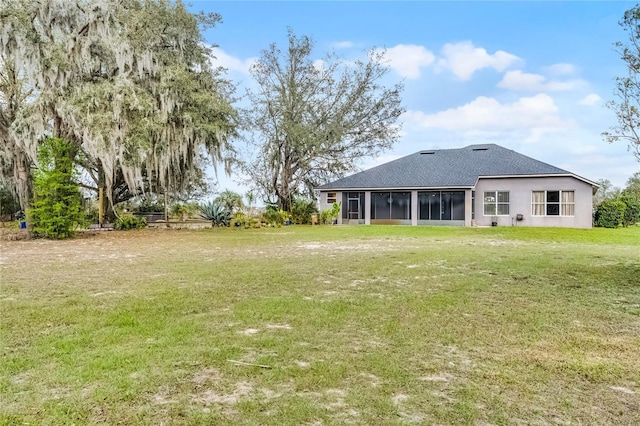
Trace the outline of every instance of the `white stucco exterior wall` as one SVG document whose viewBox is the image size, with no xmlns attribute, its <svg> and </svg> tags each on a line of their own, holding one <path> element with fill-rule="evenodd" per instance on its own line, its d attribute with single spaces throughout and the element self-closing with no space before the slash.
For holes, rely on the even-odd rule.
<svg viewBox="0 0 640 426">
<path fill-rule="evenodd" d="M 338 191 L 331 191 L 327 192 L 324 191 L 320 192 L 318 207 L 320 212 L 333 208 L 333 203 L 327 203 L 328 193 L 336 193 L 336 202 L 341 204 L 342 200 L 342 192 Z M 342 205 L 341 210 L 339 217 L 337 218 L 338 224 L 342 224 Z"/>
<path fill-rule="evenodd" d="M 515 177 L 503 178 L 480 178 L 475 189 L 475 219 L 478 226 L 491 226 L 491 216 L 485 216 L 483 203 L 484 199 L 483 195 L 484 191 L 509 191 L 509 216 L 498 216 L 498 226 L 536 226 L 582 228 L 592 228 L 592 185 L 576 178 L 567 176 L 568 177 L 539 177 L 519 178 Z M 532 191 L 545 191 L 574 191 L 575 197 L 575 216 L 532 216 Z M 525 219 L 521 221 L 516 221 L 516 214 L 522 214 Z"/>
</svg>

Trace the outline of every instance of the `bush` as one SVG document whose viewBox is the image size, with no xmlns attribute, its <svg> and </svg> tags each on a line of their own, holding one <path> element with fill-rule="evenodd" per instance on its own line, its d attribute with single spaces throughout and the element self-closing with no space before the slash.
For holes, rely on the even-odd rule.
<svg viewBox="0 0 640 426">
<path fill-rule="evenodd" d="M 337 202 L 332 204 L 332 208 L 324 211 L 320 213 L 320 220 L 321 224 L 332 224 L 336 221 L 340 214 L 341 204 Z"/>
<path fill-rule="evenodd" d="M 292 222 L 298 224 L 311 224 L 311 215 L 318 212 L 316 204 L 314 201 L 299 197 L 300 198 L 294 198 L 292 205 L 291 218 Z"/>
<path fill-rule="evenodd" d="M 624 213 L 623 222 L 623 227 L 632 226 L 640 222 L 640 200 L 634 194 L 623 193 L 620 199 L 626 206 Z"/>
<path fill-rule="evenodd" d="M 605 200 L 597 206 L 595 214 L 595 223 L 597 227 L 615 228 L 623 224 L 625 213 L 627 207 L 625 203 L 619 199 Z"/>
<path fill-rule="evenodd" d="M 200 214 L 203 218 L 212 222 L 213 226 L 223 226 L 228 227 L 230 223 L 231 218 L 231 214 L 229 210 L 225 208 L 222 204 L 213 201 L 200 207 Z"/>
<path fill-rule="evenodd" d="M 147 227 L 147 221 L 145 217 L 140 217 L 132 215 L 125 215 L 117 218 L 113 225 L 116 230 L 126 230 L 141 229 Z"/>
<path fill-rule="evenodd" d="M 240 211 L 239 211 L 233 216 L 232 220 L 232 224 L 235 226 L 247 228 L 251 227 L 250 226 L 250 217 L 245 214 L 244 212 Z"/>
<path fill-rule="evenodd" d="M 171 208 L 171 214 L 178 219 L 183 221 L 193 216 L 199 209 L 199 205 L 196 203 L 174 203 Z"/>
<path fill-rule="evenodd" d="M 76 155 L 76 149 L 65 140 L 57 138 L 47 138 L 39 149 L 38 156 L 39 169 L 35 173 L 33 206 L 28 213 L 33 226 L 33 231 L 35 235 L 53 239 L 62 239 L 72 237 L 76 227 L 84 223 L 84 214 L 81 203 L 81 196 L 78 185 L 73 183 L 73 178 L 75 173 L 74 162 Z"/>
<path fill-rule="evenodd" d="M 331 217 L 332 211 L 329 209 L 326 210 L 320 213 L 320 224 L 324 224 L 323 225 L 327 224 L 331 224 L 332 220 Z"/>
<path fill-rule="evenodd" d="M 267 205 L 264 216 L 265 222 L 273 226 L 281 226 L 290 219 L 290 214 L 281 209 L 278 209 L 276 205 Z"/>
<path fill-rule="evenodd" d="M 134 208 L 134 211 L 139 212 L 165 212 L 164 203 L 159 197 L 161 196 L 155 194 L 147 194 L 140 197 L 137 201 L 138 206 Z"/>
</svg>

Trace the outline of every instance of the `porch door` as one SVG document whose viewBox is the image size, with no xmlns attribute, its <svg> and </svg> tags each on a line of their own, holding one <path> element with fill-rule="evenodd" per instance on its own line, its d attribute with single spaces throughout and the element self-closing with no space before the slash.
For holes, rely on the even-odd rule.
<svg viewBox="0 0 640 426">
<path fill-rule="evenodd" d="M 349 194 L 348 203 L 348 219 L 360 219 L 360 198 L 357 193 L 355 194 Z"/>
</svg>

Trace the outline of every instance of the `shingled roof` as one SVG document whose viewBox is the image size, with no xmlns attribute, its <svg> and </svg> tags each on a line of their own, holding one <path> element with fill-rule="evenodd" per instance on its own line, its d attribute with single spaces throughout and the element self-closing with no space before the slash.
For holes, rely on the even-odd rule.
<svg viewBox="0 0 640 426">
<path fill-rule="evenodd" d="M 589 183 L 594 184 L 570 172 L 518 153 L 495 144 L 485 144 L 483 145 L 471 145 L 463 148 L 421 151 L 320 186 L 319 190 L 344 189 L 380 189 L 421 188 L 473 187 L 481 176 L 495 176 L 570 175 Z"/>
</svg>

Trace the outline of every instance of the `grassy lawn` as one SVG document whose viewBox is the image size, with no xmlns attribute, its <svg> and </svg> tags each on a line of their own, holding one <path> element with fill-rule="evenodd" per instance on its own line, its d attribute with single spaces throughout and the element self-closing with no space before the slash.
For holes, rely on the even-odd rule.
<svg viewBox="0 0 640 426">
<path fill-rule="evenodd" d="M 522 228 L 348 227 L 335 226 L 245 230 L 157 231 L 105 232 L 61 242 L 38 240 L 0 242 L 0 424 L 294 424 L 640 424 L 640 228 L 579 230 Z"/>
</svg>

